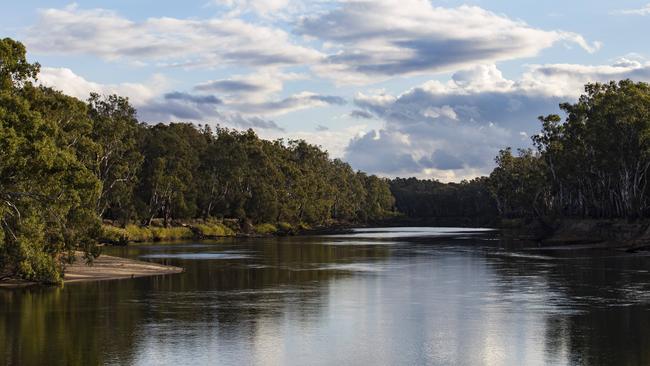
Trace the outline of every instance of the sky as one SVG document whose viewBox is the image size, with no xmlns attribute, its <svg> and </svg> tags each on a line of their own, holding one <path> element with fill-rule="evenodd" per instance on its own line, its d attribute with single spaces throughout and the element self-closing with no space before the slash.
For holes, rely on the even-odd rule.
<svg viewBox="0 0 650 366">
<path fill-rule="evenodd" d="M 128 0 L 67 2 L 20 0 L 4 7 L 0 36 L 14 38 L 26 44 L 29 60 L 42 64 L 39 82 L 85 100 L 91 92 L 126 95 L 138 110 L 138 118 L 146 123 L 187 122 L 240 129 L 253 128 L 262 138 L 304 139 L 327 150 L 333 158 L 342 158 L 354 168 L 387 177 L 411 177 L 455 181 L 490 174 L 499 149 L 531 147 L 530 137 L 540 131 L 539 115 L 560 114 L 559 103 L 576 101 L 586 83 L 625 79 L 650 82 L 650 4 L 645 1 L 612 1 L 394 0 L 192 0 L 178 1 Z"/>
</svg>

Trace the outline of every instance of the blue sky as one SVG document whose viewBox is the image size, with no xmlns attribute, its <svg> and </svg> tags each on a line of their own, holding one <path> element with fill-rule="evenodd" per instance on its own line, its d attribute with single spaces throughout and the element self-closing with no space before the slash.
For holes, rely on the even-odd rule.
<svg viewBox="0 0 650 366">
<path fill-rule="evenodd" d="M 302 138 L 326 148 L 334 157 L 341 157 L 359 169 L 386 176 L 413 176 L 453 181 L 490 173 L 498 148 L 530 146 L 530 136 L 538 131 L 537 115 L 558 112 L 557 103 L 576 99 L 584 83 L 628 78 L 650 82 L 650 45 L 643 36 L 650 33 L 650 5 L 644 1 L 507 1 L 347 0 L 341 1 L 265 0 L 206 0 L 178 2 L 121 0 L 117 1 L 19 1 L 5 8 L 1 33 L 26 43 L 30 59 L 42 63 L 41 82 L 83 99 L 92 91 L 127 95 L 138 109 L 140 119 L 149 122 L 185 121 L 244 129 L 253 128 L 264 138 Z"/>
</svg>

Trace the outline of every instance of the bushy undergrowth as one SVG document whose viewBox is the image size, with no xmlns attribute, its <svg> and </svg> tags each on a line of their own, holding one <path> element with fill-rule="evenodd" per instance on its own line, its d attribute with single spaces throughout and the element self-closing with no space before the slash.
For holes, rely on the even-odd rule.
<svg viewBox="0 0 650 366">
<path fill-rule="evenodd" d="M 210 221 L 184 226 L 165 227 L 151 226 L 147 227 L 130 224 L 123 228 L 110 225 L 102 225 L 102 233 L 100 241 L 113 244 L 126 244 L 130 242 L 164 241 L 169 240 L 184 240 L 215 237 L 231 237 L 236 235 L 235 231 L 222 223 L 214 221 Z"/>
<path fill-rule="evenodd" d="M 220 237 L 235 236 L 235 231 L 221 223 L 217 222 L 209 222 L 207 223 L 192 225 L 199 233 L 201 237 Z"/>
<path fill-rule="evenodd" d="M 254 226 L 254 231 L 258 234 L 265 234 L 263 235 L 272 234 L 278 232 L 278 228 L 274 225 L 267 223 L 262 223 L 264 224 L 259 224 Z"/>
<path fill-rule="evenodd" d="M 125 244 L 129 242 L 163 241 L 168 240 L 193 239 L 194 235 L 192 231 L 189 227 L 171 227 L 167 228 L 161 227 L 143 227 L 131 224 L 123 228 L 116 227 L 108 225 L 103 226 L 101 241 L 116 244 Z"/>
</svg>

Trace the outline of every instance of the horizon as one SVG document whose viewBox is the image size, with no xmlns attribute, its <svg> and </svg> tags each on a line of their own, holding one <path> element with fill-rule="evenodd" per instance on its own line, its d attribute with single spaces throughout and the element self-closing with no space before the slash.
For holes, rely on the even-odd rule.
<svg viewBox="0 0 650 366">
<path fill-rule="evenodd" d="M 24 1 L 9 8 L 1 33 L 26 44 L 29 60 L 41 63 L 40 82 L 86 101 L 90 92 L 128 96 L 141 121 L 151 123 L 186 122 L 241 129 L 253 128 L 260 137 L 302 139 L 326 149 L 332 158 L 340 158 L 356 169 L 388 178 L 407 177 L 453 182 L 490 174 L 498 149 L 530 147 L 530 136 L 541 129 L 536 117 L 559 112 L 558 103 L 575 101 L 585 83 L 625 79 L 650 82 L 649 48 L 633 40 L 649 26 L 650 4 L 640 1 L 572 3 L 549 2 L 527 5 L 524 9 L 494 1 L 296 1 L 201 0 L 180 6 L 164 2 L 151 6 L 121 2 L 105 5 L 100 2 Z"/>
</svg>

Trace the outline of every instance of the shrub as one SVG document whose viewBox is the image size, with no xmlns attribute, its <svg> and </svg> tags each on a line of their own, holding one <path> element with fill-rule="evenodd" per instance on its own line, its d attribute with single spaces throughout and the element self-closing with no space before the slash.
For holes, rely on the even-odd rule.
<svg viewBox="0 0 650 366">
<path fill-rule="evenodd" d="M 182 239 L 191 239 L 195 236 L 189 227 L 178 226 L 180 227 L 172 227 L 166 228 L 152 227 L 151 230 L 154 241 L 173 240 Z"/>
<path fill-rule="evenodd" d="M 287 222 L 279 222 L 278 225 L 279 230 L 285 232 L 290 232 L 294 231 L 294 229 L 293 225 Z"/>
<path fill-rule="evenodd" d="M 128 235 L 128 240 L 138 242 L 149 241 L 153 241 L 153 234 L 150 228 L 146 227 L 142 227 L 135 225 L 127 225 L 125 229 Z"/>
<path fill-rule="evenodd" d="M 259 224 L 254 226 L 254 231 L 259 234 L 273 234 L 277 232 L 279 230 L 274 225 L 266 223 L 262 224 Z"/>
<path fill-rule="evenodd" d="M 113 226 L 109 225 L 102 225 L 101 234 L 99 240 L 100 242 L 113 243 L 121 243 L 123 244 L 129 242 L 129 234 L 126 229 Z"/>
<path fill-rule="evenodd" d="M 197 229 L 202 237 L 216 237 L 235 236 L 235 232 L 230 228 L 220 223 L 213 222 L 209 222 L 209 223 L 193 225 L 195 229 Z"/>
</svg>

